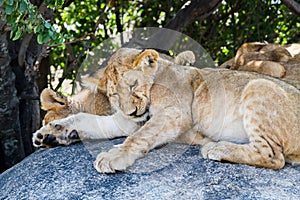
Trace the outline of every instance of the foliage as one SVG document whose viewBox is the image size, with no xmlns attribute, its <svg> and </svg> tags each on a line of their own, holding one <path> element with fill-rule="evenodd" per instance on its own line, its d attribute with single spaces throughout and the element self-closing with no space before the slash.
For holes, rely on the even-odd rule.
<svg viewBox="0 0 300 200">
<path fill-rule="evenodd" d="M 29 33 L 33 33 L 37 34 L 37 39 L 40 44 L 49 42 L 50 41 L 58 43 L 62 43 L 64 41 L 60 35 L 56 30 L 51 24 L 49 20 L 45 20 L 41 13 L 39 13 L 39 9 L 34 5 L 27 0 L 11 0 L 3 1 L 5 0 L 0 0 L 0 6 L 4 7 L 3 15 L 6 19 L 7 25 L 11 27 L 11 31 L 10 36 L 13 40 L 17 40 L 21 38 L 23 34 Z M 55 0 L 51 6 L 52 8 L 56 7 L 53 5 L 59 5 L 59 3 Z"/>
<path fill-rule="evenodd" d="M 38 36 L 40 43 L 51 41 L 52 49 L 50 56 L 52 65 L 56 68 L 61 68 L 66 72 L 68 67 L 79 55 L 83 54 L 78 62 L 78 66 L 83 59 L 85 54 L 85 49 L 95 46 L 120 32 L 132 29 L 136 27 L 162 27 L 173 18 L 186 1 L 181 0 L 177 1 L 168 0 L 164 1 L 148 0 L 147 1 L 137 0 L 128 1 L 116 0 L 107 1 L 101 0 L 89 0 L 83 1 L 77 0 L 69 1 L 69 4 L 65 5 L 63 0 L 45 0 L 51 9 L 55 9 L 54 18 L 52 22 L 44 20 L 42 16 L 38 13 L 38 9 L 26 0 L 8 0 L 6 1 L 0 0 L 0 4 L 4 5 L 7 21 L 12 27 L 11 35 L 13 39 L 19 39 L 23 33 L 27 33 L 33 30 Z M 233 57 L 238 47 L 244 42 L 255 41 L 285 44 L 293 42 L 300 42 L 299 30 L 300 26 L 299 17 L 291 13 L 291 11 L 282 4 L 271 5 L 271 1 L 265 0 L 239 1 L 227 0 L 222 2 L 221 6 L 211 15 L 203 21 L 196 20 L 184 29 L 184 33 L 200 43 L 219 64 Z M 72 79 L 76 73 L 76 66 L 71 71 L 67 78 Z M 58 44 L 64 41 L 63 45 Z M 90 45 L 86 48 L 86 44 Z"/>
<path fill-rule="evenodd" d="M 186 29 L 187 33 L 195 33 L 191 37 L 198 41 L 210 54 L 220 64 L 234 56 L 237 49 L 243 42 L 264 42 L 284 44 L 296 42 L 300 42 L 300 36 L 298 31 L 300 27 L 300 18 L 292 13 L 288 8 L 281 4 L 279 5 L 271 5 L 271 1 L 263 0 L 241 1 L 225 0 L 215 14 L 200 22 L 196 21 Z"/>
</svg>

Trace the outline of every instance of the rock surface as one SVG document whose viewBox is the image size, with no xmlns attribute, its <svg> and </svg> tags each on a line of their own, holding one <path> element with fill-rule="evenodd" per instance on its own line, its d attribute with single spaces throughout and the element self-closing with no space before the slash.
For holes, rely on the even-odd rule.
<svg viewBox="0 0 300 200">
<path fill-rule="evenodd" d="M 200 147 L 175 144 L 170 144 L 152 151 L 144 158 L 137 161 L 134 166 L 125 172 L 114 174 L 99 174 L 93 167 L 93 162 L 98 152 L 108 150 L 115 144 L 121 143 L 124 139 L 115 139 L 117 140 L 80 143 L 66 147 L 60 147 L 44 150 L 39 150 L 16 165 L 0 175 L 0 199 L 56 199 L 127 199 L 244 199 L 300 199 L 300 167 L 292 166 L 288 164 L 282 169 L 278 171 L 235 164 L 217 162 L 203 159 L 199 154 Z"/>
</svg>

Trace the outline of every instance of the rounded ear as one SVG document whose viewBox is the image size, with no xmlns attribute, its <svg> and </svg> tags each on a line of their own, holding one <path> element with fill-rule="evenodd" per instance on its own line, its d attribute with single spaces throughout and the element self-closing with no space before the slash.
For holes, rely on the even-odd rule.
<svg viewBox="0 0 300 200">
<path fill-rule="evenodd" d="M 178 54 L 174 59 L 175 64 L 187 66 L 193 66 L 196 60 L 195 55 L 192 51 L 186 50 L 188 51 L 184 51 Z"/>
<path fill-rule="evenodd" d="M 258 52 L 264 47 L 268 45 L 267 43 L 253 42 L 249 43 L 246 43 L 242 44 L 239 48 L 237 52 L 237 54 L 243 54 L 251 52 Z"/>
<path fill-rule="evenodd" d="M 42 91 L 40 99 L 41 101 L 41 108 L 46 111 L 51 110 L 58 110 L 63 108 L 66 107 L 68 102 L 67 101 L 66 97 L 63 97 L 59 95 L 59 94 L 52 90 L 48 88 L 47 88 Z"/>
<path fill-rule="evenodd" d="M 133 62 L 133 68 L 136 69 L 144 71 L 148 68 L 156 69 L 157 67 L 157 61 L 159 57 L 159 55 L 157 51 L 150 49 L 148 49 L 142 52 L 138 55 L 136 57 Z"/>
</svg>

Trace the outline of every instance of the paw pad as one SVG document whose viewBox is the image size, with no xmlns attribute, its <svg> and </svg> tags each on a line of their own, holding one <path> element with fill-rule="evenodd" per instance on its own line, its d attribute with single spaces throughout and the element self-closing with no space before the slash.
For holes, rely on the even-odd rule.
<svg viewBox="0 0 300 200">
<path fill-rule="evenodd" d="M 69 135 L 69 138 L 72 139 L 79 139 L 79 136 L 77 131 L 76 130 L 72 130 Z"/>
<path fill-rule="evenodd" d="M 37 133 L 36 137 L 39 139 L 43 139 L 43 135 L 41 133 Z"/>
<path fill-rule="evenodd" d="M 55 136 L 50 134 L 46 134 L 45 138 L 43 139 L 43 143 L 50 146 L 54 147 L 59 145 L 58 141 L 57 141 Z"/>
</svg>

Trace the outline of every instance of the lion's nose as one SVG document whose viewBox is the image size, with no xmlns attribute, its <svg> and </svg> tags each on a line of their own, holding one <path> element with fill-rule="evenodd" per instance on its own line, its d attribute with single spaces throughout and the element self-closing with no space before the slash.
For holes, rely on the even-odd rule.
<svg viewBox="0 0 300 200">
<path fill-rule="evenodd" d="M 135 108 L 130 114 L 129 112 L 129 116 L 137 116 L 137 108 L 135 106 Z"/>
</svg>

